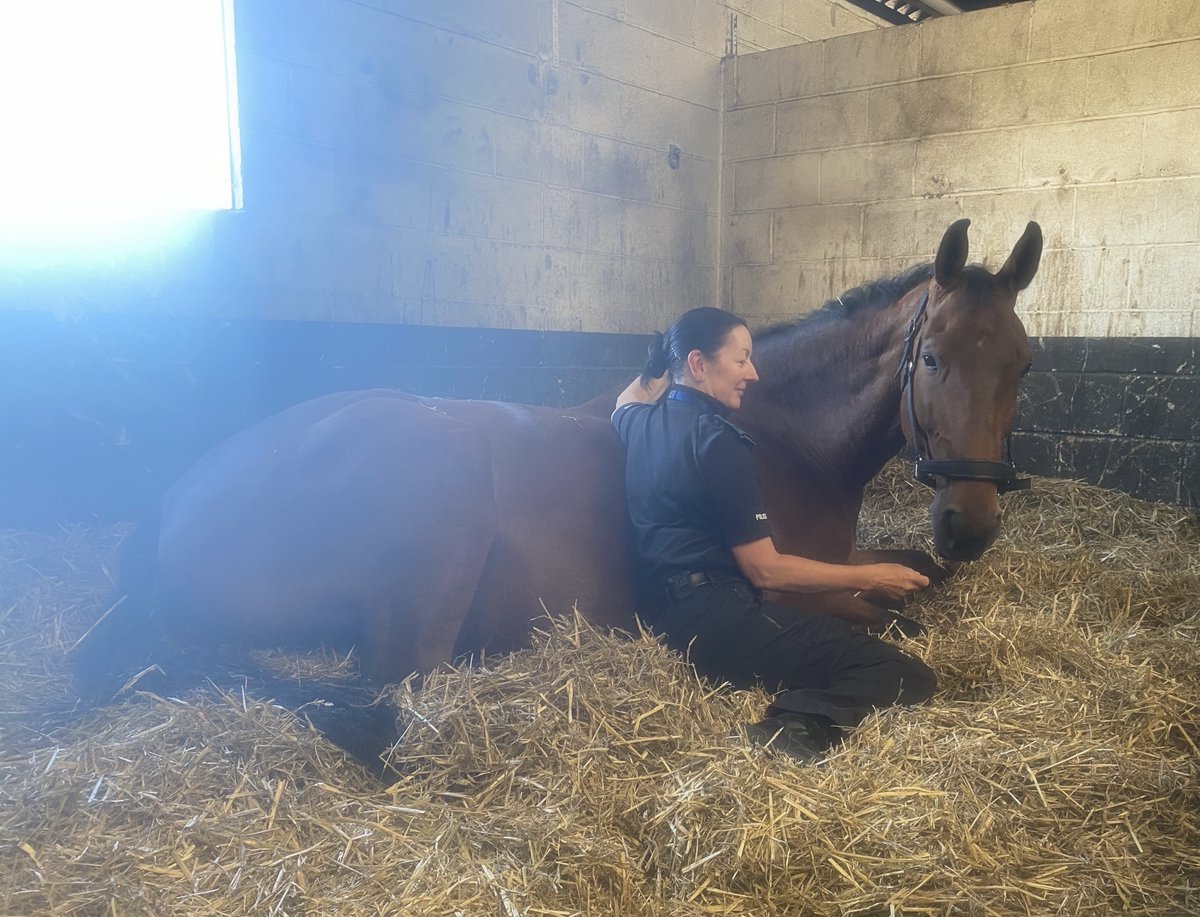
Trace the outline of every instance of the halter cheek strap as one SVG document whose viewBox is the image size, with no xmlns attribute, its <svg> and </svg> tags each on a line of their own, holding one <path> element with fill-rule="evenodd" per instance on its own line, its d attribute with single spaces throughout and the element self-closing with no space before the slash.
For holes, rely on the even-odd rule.
<svg viewBox="0 0 1200 917">
<path fill-rule="evenodd" d="M 916 459 L 914 469 L 915 480 L 936 490 L 938 477 L 954 481 L 970 480 L 995 484 L 999 493 L 1030 489 L 1030 478 L 1021 478 L 1012 463 L 1010 436 L 1004 436 L 1005 462 L 967 459 L 953 459 L 937 460 L 925 457 L 930 453 L 928 438 L 916 415 L 913 378 L 918 333 L 926 317 L 929 293 L 927 288 L 922 294 L 906 332 L 903 350 L 897 376 L 900 380 Z"/>
</svg>

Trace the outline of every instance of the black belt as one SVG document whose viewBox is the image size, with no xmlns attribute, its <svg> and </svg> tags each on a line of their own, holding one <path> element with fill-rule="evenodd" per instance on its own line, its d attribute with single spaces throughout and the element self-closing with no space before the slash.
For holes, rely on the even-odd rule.
<svg viewBox="0 0 1200 917">
<path fill-rule="evenodd" d="M 699 572 L 686 571 L 667 578 L 665 592 L 670 601 L 679 601 L 689 598 L 700 588 L 707 585 L 736 580 L 740 578 L 738 574 L 732 571 L 711 573 L 703 571 Z"/>
</svg>

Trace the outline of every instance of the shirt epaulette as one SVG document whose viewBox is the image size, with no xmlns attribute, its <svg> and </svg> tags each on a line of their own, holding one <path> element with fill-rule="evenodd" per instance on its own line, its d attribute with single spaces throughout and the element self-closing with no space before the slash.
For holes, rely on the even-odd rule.
<svg viewBox="0 0 1200 917">
<path fill-rule="evenodd" d="M 707 415 L 724 424 L 730 428 L 745 442 L 751 445 L 755 444 L 754 439 L 748 433 L 726 417 L 717 414 Z"/>
</svg>

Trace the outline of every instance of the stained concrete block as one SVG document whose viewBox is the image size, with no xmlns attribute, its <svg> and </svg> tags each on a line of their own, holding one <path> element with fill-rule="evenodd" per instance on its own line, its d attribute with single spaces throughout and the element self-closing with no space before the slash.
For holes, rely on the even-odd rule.
<svg viewBox="0 0 1200 917">
<path fill-rule="evenodd" d="M 1140 174 L 1143 145 L 1143 127 L 1141 119 L 1135 117 L 1028 127 L 1012 134 L 1021 138 L 1021 184 L 1025 186 L 1066 185 L 1130 179 Z"/>
<path fill-rule="evenodd" d="M 1032 5 L 1032 26 L 1030 36 L 1030 60 L 1083 55 L 1154 42 L 1200 37 L 1200 8 L 1191 0 L 1150 0 L 1146 2 L 1105 6 L 1103 15 L 1098 15 L 1095 3 L 1090 0 L 1045 0 Z"/>
<path fill-rule="evenodd" d="M 1194 107 L 1196 103 L 1196 88 L 1190 77 L 1200 72 L 1200 39 L 1186 42 L 1130 50 L 1094 57 L 1090 62 L 1086 109 L 1088 115 L 1106 115 L 1180 107 Z"/>
<path fill-rule="evenodd" d="M 1129 311 L 1145 313 L 1143 334 L 1162 336 L 1191 336 L 1195 334 L 1200 302 L 1200 244 L 1142 246 L 1132 250 Z"/>
<path fill-rule="evenodd" d="M 879 258 L 902 257 L 916 262 L 932 260 L 948 225 L 963 215 L 961 200 L 955 197 L 902 200 L 869 204 L 864 208 L 862 256 Z"/>
<path fill-rule="evenodd" d="M 627 16 L 629 7 L 638 0 L 565 0 L 568 4 L 618 20 L 624 20 Z"/>
<path fill-rule="evenodd" d="M 1093 332 L 1084 329 L 1085 315 L 1091 313 L 1106 315 L 1123 311 L 1126 307 L 1129 292 L 1131 250 L 1123 247 L 1104 249 L 1044 250 L 1038 273 L 1030 287 L 1018 298 L 1018 311 L 1031 335 L 1054 335 L 1069 336 L 1086 335 Z M 1000 251 L 989 257 L 991 262 L 1007 257 L 1008 251 Z"/>
<path fill-rule="evenodd" d="M 720 112 L 715 108 L 703 107 L 579 69 L 564 66 L 556 69 L 555 91 L 544 99 L 543 116 L 549 121 L 570 126 L 585 132 L 645 145 L 665 148 L 673 143 L 689 155 L 713 161 L 718 157 Z"/>
<path fill-rule="evenodd" d="M 282 217 L 290 213 L 333 218 L 338 210 L 339 186 L 345 177 L 339 168 L 338 158 L 331 149 L 290 140 L 274 135 L 243 131 L 242 178 L 245 190 L 245 206 L 259 213 L 268 213 Z"/>
<path fill-rule="evenodd" d="M 826 300 L 829 295 L 829 284 L 825 266 L 790 262 L 782 264 L 762 265 L 735 265 L 731 272 L 731 306 L 733 311 L 749 319 L 753 316 L 755 325 L 784 320 L 802 315 Z"/>
<path fill-rule="evenodd" d="M 912 140 L 892 143 L 832 150 L 820 154 L 820 203 L 868 202 L 908 197 L 912 195 L 916 145 Z"/>
<path fill-rule="evenodd" d="M 832 91 L 878 85 L 916 78 L 921 75 L 919 29 L 907 27 L 888 28 L 835 38 L 824 42 L 825 59 L 823 90 Z"/>
<path fill-rule="evenodd" d="M 822 91 L 823 85 L 822 75 L 826 42 L 807 44 L 765 52 L 736 56 L 732 65 L 733 93 L 726 103 L 732 108 L 804 97 Z"/>
<path fill-rule="evenodd" d="M 695 0 L 693 32 L 693 44 L 698 48 L 715 57 L 725 57 L 729 37 L 731 12 L 722 0 Z"/>
<path fill-rule="evenodd" d="M 619 252 L 632 259 L 695 265 L 715 265 L 717 256 L 715 235 L 716 215 L 679 210 L 671 207 L 637 202 L 625 202 L 619 228 Z"/>
<path fill-rule="evenodd" d="M 870 139 L 874 141 L 898 139 L 961 131 L 967 128 L 973 111 L 970 82 L 960 76 L 917 80 L 870 89 L 868 122 Z"/>
<path fill-rule="evenodd" d="M 472 106 L 406 93 L 395 100 L 388 110 L 388 117 L 380 127 L 385 133 L 388 147 L 396 156 L 422 162 L 438 164 L 453 168 L 493 173 L 495 161 L 494 141 L 496 116 L 492 112 Z"/>
<path fill-rule="evenodd" d="M 772 223 L 773 215 L 769 210 L 747 213 L 735 214 L 729 217 L 724 231 L 722 260 L 722 264 L 764 264 L 772 261 Z"/>
<path fill-rule="evenodd" d="M 868 129 L 867 94 L 864 90 L 818 96 L 800 100 L 781 102 L 776 107 L 776 148 L 778 152 L 797 152 L 856 144 L 875 138 Z"/>
<path fill-rule="evenodd" d="M 996 253 L 1004 256 L 1011 250 L 1030 221 L 1038 222 L 1043 232 L 1044 246 L 1048 249 L 1071 248 L 1074 228 L 1075 189 L 1058 187 L 1038 190 L 1010 190 L 963 195 L 959 200 L 962 216 L 970 218 L 969 240 L 973 259 L 980 257 L 975 253 Z M 1003 261 L 996 261 L 991 268 L 998 269 Z"/>
<path fill-rule="evenodd" d="M 623 20 L 639 28 L 663 37 L 695 46 L 694 33 L 694 14 L 695 0 L 655 0 L 649 3 L 632 0 L 625 5 Z"/>
<path fill-rule="evenodd" d="M 772 22 L 766 21 L 742 14 L 738 14 L 737 41 L 739 53 L 748 53 L 761 50 L 776 49 L 794 46 L 802 41 L 800 37 Z"/>
<path fill-rule="evenodd" d="M 966 72 L 997 67 L 1007 67 L 1027 60 L 1032 4 L 1021 3 L 992 9 L 976 11 L 967 18 L 951 16 L 927 20 L 916 28 L 920 39 L 920 73 L 929 75 Z"/>
<path fill-rule="evenodd" d="M 921 140 L 917 144 L 915 190 L 916 194 L 939 194 L 962 191 L 1011 188 L 1017 186 L 1020 157 L 1020 137 L 1008 131 L 948 135 Z"/>
<path fill-rule="evenodd" d="M 428 230 L 432 228 L 434 192 L 451 181 L 448 170 L 435 166 L 398 162 L 373 162 L 349 152 L 342 152 L 337 155 L 336 192 L 339 218 L 358 223 L 402 229 Z"/>
<path fill-rule="evenodd" d="M 503 307 L 496 312 L 512 315 L 511 307 L 532 303 L 544 305 L 551 294 L 557 295 L 560 279 L 555 273 L 553 259 L 547 264 L 543 247 L 448 236 L 435 236 L 430 241 L 431 266 L 422 281 L 422 291 L 425 298 L 446 301 L 483 303 Z"/>
<path fill-rule="evenodd" d="M 773 260 L 778 261 L 808 261 L 858 257 L 864 240 L 863 221 L 863 208 L 858 205 L 820 205 L 776 210 L 773 215 Z"/>
<path fill-rule="evenodd" d="M 784 0 L 726 0 L 726 4 L 732 12 L 766 21 L 777 22 L 782 21 L 783 9 L 786 4 Z"/>
<path fill-rule="evenodd" d="M 707 303 L 711 296 L 714 268 L 655 262 L 639 262 L 624 258 L 588 253 L 567 252 L 562 255 L 566 269 L 567 289 L 564 304 L 571 311 L 610 311 L 618 315 L 639 316 L 636 331 L 641 332 L 665 328 L 687 309 L 698 303 Z"/>
<path fill-rule="evenodd" d="M 578 250 L 614 254 L 622 250 L 621 229 L 627 202 L 615 197 L 571 190 L 547 188 L 543 192 L 543 215 L 545 240 L 548 245 L 563 249 L 577 248 Z"/>
<path fill-rule="evenodd" d="M 971 108 L 966 125 L 973 128 L 990 128 L 1033 123 L 1071 121 L 1084 115 L 1089 78 L 1087 58 L 1060 61 L 1044 62 L 975 73 L 970 76 Z"/>
<path fill-rule="evenodd" d="M 725 136 L 724 157 L 726 161 L 755 158 L 775 153 L 776 105 L 763 105 L 753 107 L 733 110 L 727 113 L 725 120 Z"/>
<path fill-rule="evenodd" d="M 782 27 L 807 41 L 815 41 L 852 33 L 886 27 L 881 20 L 853 15 L 843 15 L 847 11 L 835 2 L 807 2 L 803 3 L 784 3 Z"/>
<path fill-rule="evenodd" d="M 1134 182 L 1076 189 L 1076 227 L 1074 237 L 1075 244 L 1083 247 L 1118 245 L 1189 243 L 1200 242 L 1200 178 Z"/>
<path fill-rule="evenodd" d="M 537 112 L 542 102 L 544 88 L 538 78 L 537 58 L 525 53 L 495 46 L 483 41 L 452 35 L 440 41 L 436 49 L 436 78 L 433 93 L 505 113 L 523 115 Z"/>
<path fill-rule="evenodd" d="M 437 231 L 469 237 L 539 245 L 543 240 L 543 212 L 541 186 L 533 182 L 460 171 L 449 171 L 445 180 L 433 189 L 430 214 L 432 227 Z"/>
<path fill-rule="evenodd" d="M 582 188 L 583 148 L 583 135 L 569 127 L 500 115 L 495 118 L 495 167 L 497 175 L 543 182 L 551 187 Z"/>
<path fill-rule="evenodd" d="M 1146 116 L 1144 120 L 1146 143 L 1144 148 L 1141 174 L 1149 176 L 1179 176 L 1200 175 L 1200 108 L 1194 108 L 1160 113 Z"/>
<path fill-rule="evenodd" d="M 740 212 L 810 204 L 818 202 L 820 154 L 803 154 L 745 161 L 729 164 L 726 169 L 732 167 L 733 211 Z M 728 173 L 725 180 L 729 182 Z"/>
<path fill-rule="evenodd" d="M 405 21 L 423 23 L 462 35 L 481 39 L 499 45 L 533 53 L 545 53 L 549 51 L 551 36 L 551 0 L 506 0 L 501 5 L 489 0 L 456 0 L 452 3 L 436 4 L 421 0 L 365 0 L 361 5 L 374 7 L 396 15 Z M 352 5 L 348 0 L 329 0 L 331 7 Z"/>
<path fill-rule="evenodd" d="M 559 13 L 559 45 L 563 61 L 659 93 L 716 109 L 719 103 L 720 72 L 711 55 L 698 49 L 563 3 Z"/>
<path fill-rule="evenodd" d="M 673 169 L 668 149 L 655 150 L 590 135 L 584 141 L 583 189 L 631 200 L 665 204 L 683 209 L 706 212 L 714 208 L 718 184 L 715 164 L 685 157 Z"/>
</svg>

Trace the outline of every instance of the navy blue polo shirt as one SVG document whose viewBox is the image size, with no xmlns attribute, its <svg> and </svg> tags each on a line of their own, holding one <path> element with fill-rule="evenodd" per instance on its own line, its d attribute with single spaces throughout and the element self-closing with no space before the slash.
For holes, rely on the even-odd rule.
<svg viewBox="0 0 1200 917">
<path fill-rule="evenodd" d="M 658 403 L 628 403 L 617 410 L 612 420 L 626 447 L 626 494 L 640 590 L 646 600 L 661 600 L 669 577 L 684 572 L 703 572 L 713 575 L 741 575 L 730 548 L 771 535 L 751 452 L 752 439 L 727 419 L 728 408 L 690 386 L 672 386 Z"/>
</svg>

